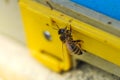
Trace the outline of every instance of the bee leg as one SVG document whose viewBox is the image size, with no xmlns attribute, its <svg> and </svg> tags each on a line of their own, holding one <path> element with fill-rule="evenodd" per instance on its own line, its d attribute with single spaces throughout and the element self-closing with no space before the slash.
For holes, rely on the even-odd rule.
<svg viewBox="0 0 120 80">
<path fill-rule="evenodd" d="M 82 52 L 87 52 L 87 51 L 81 48 L 81 46 L 80 42 L 84 42 L 81 40 L 74 40 L 73 42 L 76 44 L 78 44 L 80 49 L 81 49 Z"/>
<path fill-rule="evenodd" d="M 86 50 L 81 48 L 81 44 L 79 42 L 78 44 L 82 52 L 88 52 Z"/>
<path fill-rule="evenodd" d="M 71 42 L 77 43 L 82 42 L 83 43 L 85 41 L 79 40 L 74 40 Z"/>
</svg>

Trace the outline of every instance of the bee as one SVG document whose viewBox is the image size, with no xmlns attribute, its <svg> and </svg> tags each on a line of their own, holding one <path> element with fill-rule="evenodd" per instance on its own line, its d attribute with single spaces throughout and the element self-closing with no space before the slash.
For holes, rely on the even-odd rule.
<svg viewBox="0 0 120 80">
<path fill-rule="evenodd" d="M 67 26 L 64 28 L 59 28 L 59 27 L 56 23 L 57 29 L 58 27 L 58 31 L 59 39 L 60 39 L 62 43 L 66 45 L 66 47 L 71 54 L 75 54 L 79 55 L 83 54 L 83 48 L 82 50 L 80 42 L 84 42 L 81 40 L 74 40 L 72 34 L 72 29 L 70 24 L 70 28 L 69 30 Z M 55 21 L 51 21 L 54 22 L 55 24 Z"/>
<path fill-rule="evenodd" d="M 67 29 L 67 27 L 59 29 L 58 32 L 58 34 L 61 36 L 59 37 L 63 44 L 64 43 L 65 44 L 68 50 L 68 52 L 69 50 L 71 54 L 75 54 L 79 55 L 83 53 L 82 50 L 80 42 L 84 42 L 81 40 L 73 40 L 73 38 L 71 34 L 72 30 L 71 26 L 70 25 L 70 29 L 71 30 Z"/>
</svg>

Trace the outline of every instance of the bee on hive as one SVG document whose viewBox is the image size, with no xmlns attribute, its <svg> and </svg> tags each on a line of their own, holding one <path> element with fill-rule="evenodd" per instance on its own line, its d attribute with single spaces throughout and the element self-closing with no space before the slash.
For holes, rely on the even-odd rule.
<svg viewBox="0 0 120 80">
<path fill-rule="evenodd" d="M 53 22 L 56 26 L 58 30 L 59 39 L 61 40 L 63 44 L 65 44 L 67 49 L 71 54 L 75 54 L 80 55 L 83 53 L 83 48 L 82 50 L 80 42 L 84 42 L 81 40 L 74 40 L 72 34 L 72 29 L 70 24 L 70 26 L 69 30 L 67 26 L 63 28 L 59 28 L 59 27 L 54 20 L 52 20 L 52 24 Z"/>
</svg>

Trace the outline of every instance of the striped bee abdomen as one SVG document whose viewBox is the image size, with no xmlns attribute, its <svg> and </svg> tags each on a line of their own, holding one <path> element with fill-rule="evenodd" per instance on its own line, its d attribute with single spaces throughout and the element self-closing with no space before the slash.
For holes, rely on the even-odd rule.
<svg viewBox="0 0 120 80">
<path fill-rule="evenodd" d="M 80 55 L 81 53 L 82 55 L 82 51 L 80 47 L 79 47 L 75 44 L 68 44 L 67 47 L 68 45 L 70 50 L 71 49 L 70 51 L 74 54 Z"/>
</svg>

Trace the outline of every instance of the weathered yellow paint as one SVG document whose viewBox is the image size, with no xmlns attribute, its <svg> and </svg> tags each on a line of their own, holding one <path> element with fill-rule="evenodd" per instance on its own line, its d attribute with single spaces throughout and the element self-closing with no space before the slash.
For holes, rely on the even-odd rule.
<svg viewBox="0 0 120 80">
<path fill-rule="evenodd" d="M 67 25 L 69 26 L 71 23 L 73 31 L 72 34 L 74 38 L 75 39 L 79 39 L 84 41 L 84 43 L 82 43 L 82 48 L 89 52 L 106 60 L 120 66 L 120 38 L 101 30 L 96 28 L 95 27 L 85 23 L 77 20 L 73 18 L 55 10 L 51 10 L 50 8 L 43 5 L 39 3 L 35 2 L 31 0 L 22 0 L 19 2 L 22 14 L 24 24 L 25 28 L 26 35 L 28 44 L 28 46 L 31 50 L 33 56 L 39 61 L 53 70 L 59 72 L 63 70 L 65 71 L 69 69 L 71 66 L 71 58 L 67 52 L 64 45 L 63 48 L 65 50 L 62 50 L 62 44 L 60 40 L 59 39 L 59 35 L 57 34 L 57 30 L 54 30 L 53 27 L 51 19 L 53 19 L 60 27 L 64 27 Z M 49 31 L 52 37 L 52 40 L 50 41 L 46 40 L 43 34 L 44 31 Z M 45 52 L 47 53 L 42 53 L 41 50 L 47 51 Z"/>
</svg>

